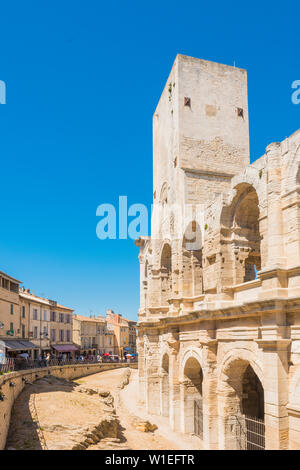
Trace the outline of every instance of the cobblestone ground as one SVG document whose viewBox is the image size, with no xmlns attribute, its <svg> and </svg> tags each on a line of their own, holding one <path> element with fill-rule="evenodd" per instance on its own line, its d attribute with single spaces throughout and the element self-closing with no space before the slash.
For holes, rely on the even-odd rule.
<svg viewBox="0 0 300 470">
<path fill-rule="evenodd" d="M 70 382 L 49 376 L 36 382 L 32 385 L 27 385 L 16 401 L 13 409 L 9 433 L 6 448 L 15 449 L 75 449 L 99 450 L 110 449 L 152 449 L 157 450 L 168 449 L 173 450 L 182 448 L 179 436 L 178 443 L 173 439 L 169 440 L 163 432 L 163 436 L 158 429 L 152 432 L 143 432 L 137 429 L 137 416 L 129 411 L 120 395 L 126 396 L 126 386 L 121 392 L 120 385 L 124 379 L 124 368 L 96 374 Z"/>
</svg>

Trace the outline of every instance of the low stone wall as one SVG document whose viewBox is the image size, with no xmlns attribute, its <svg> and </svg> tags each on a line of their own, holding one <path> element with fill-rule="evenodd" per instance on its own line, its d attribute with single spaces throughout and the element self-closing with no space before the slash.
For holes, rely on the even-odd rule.
<svg viewBox="0 0 300 470">
<path fill-rule="evenodd" d="M 126 363 L 104 363 L 100 364 L 81 364 L 58 366 L 14 372 L 0 376 L 0 451 L 5 448 L 6 440 L 10 423 L 11 411 L 15 400 L 21 392 L 26 384 L 25 381 L 32 383 L 38 379 L 51 374 L 53 376 L 70 380 L 75 379 L 97 373 L 103 371 L 120 368 L 137 368 L 137 363 L 128 364 Z M 1 398 L 4 394 L 4 400 L 1 402 Z"/>
</svg>

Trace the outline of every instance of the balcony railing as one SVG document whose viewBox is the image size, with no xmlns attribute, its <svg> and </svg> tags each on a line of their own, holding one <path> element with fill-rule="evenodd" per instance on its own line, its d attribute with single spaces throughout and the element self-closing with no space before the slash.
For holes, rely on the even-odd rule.
<svg viewBox="0 0 300 470">
<path fill-rule="evenodd" d="M 114 359 L 106 356 L 102 357 L 102 360 L 97 360 L 97 356 L 90 358 L 65 359 L 65 360 L 57 358 L 51 359 L 48 361 L 45 359 L 38 360 L 34 360 L 22 358 L 5 358 L 5 363 L 1 364 L 0 362 L 0 373 L 6 373 L 16 371 L 34 369 L 54 366 L 84 364 L 98 364 L 103 363 L 118 362 Z M 137 358 L 131 358 L 130 363 L 137 362 Z M 126 362 L 124 359 L 120 362 Z"/>
</svg>

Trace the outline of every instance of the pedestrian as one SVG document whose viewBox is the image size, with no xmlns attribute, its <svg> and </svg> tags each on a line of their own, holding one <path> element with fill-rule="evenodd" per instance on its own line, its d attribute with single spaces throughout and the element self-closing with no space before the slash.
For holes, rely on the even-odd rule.
<svg viewBox="0 0 300 470">
<path fill-rule="evenodd" d="M 50 353 L 48 352 L 45 359 L 46 367 L 48 367 L 50 360 Z"/>
</svg>

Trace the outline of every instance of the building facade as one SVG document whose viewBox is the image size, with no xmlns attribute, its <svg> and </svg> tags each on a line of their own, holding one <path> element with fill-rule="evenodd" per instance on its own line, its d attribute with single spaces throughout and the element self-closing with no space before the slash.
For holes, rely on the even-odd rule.
<svg viewBox="0 0 300 470">
<path fill-rule="evenodd" d="M 72 324 L 72 319 L 73 309 L 60 305 L 55 301 L 37 296 L 30 292 L 30 290 L 22 288 L 19 293 L 21 316 L 24 314 L 28 321 L 28 335 L 31 342 L 35 345 L 34 356 L 35 359 L 41 354 L 46 354 L 48 351 L 55 356 L 61 353 L 73 354 L 77 349 L 73 343 Z"/>
<path fill-rule="evenodd" d="M 59 304 L 55 301 L 49 300 L 50 310 L 50 340 L 51 350 L 53 354 L 57 356 L 61 354 L 66 354 L 73 357 L 78 350 L 77 346 L 73 342 L 73 329 L 72 325 L 73 317 L 73 309 L 64 306 Z"/>
<path fill-rule="evenodd" d="M 1 271 L 0 274 L 0 339 L 17 338 L 21 338 L 23 332 L 25 338 L 26 336 L 27 317 L 25 317 L 21 320 L 19 300 L 19 287 L 20 281 L 17 280 Z M 20 326 L 24 324 L 24 327 Z"/>
<path fill-rule="evenodd" d="M 121 356 L 124 356 L 124 354 L 134 352 L 136 351 L 136 341 L 135 328 L 136 322 L 129 320 L 125 318 L 120 314 L 116 314 L 113 310 L 106 310 L 106 319 L 107 325 L 110 325 L 114 332 L 114 354 Z"/>
<path fill-rule="evenodd" d="M 151 237 L 142 237 L 135 242 L 140 250 L 140 302 L 138 336 L 140 400 L 150 413 L 167 416 L 172 429 L 199 436 L 199 446 L 208 449 L 295 449 L 300 447 L 300 174 L 300 130 L 280 143 L 271 143 L 263 156 L 250 165 L 248 124 L 247 75 L 245 70 L 179 55 L 176 59 L 153 118 L 153 149 L 154 168 L 153 195 L 154 209 L 151 226 Z"/>
<path fill-rule="evenodd" d="M 50 351 L 50 312 L 48 299 L 44 299 L 35 295 L 30 293 L 29 289 L 22 288 L 19 293 L 21 316 L 25 315 L 28 319 L 28 336 L 33 344 L 36 346 L 33 357 L 37 358 L 38 354 Z"/>
<path fill-rule="evenodd" d="M 19 286 L 21 282 L 5 273 L 0 271 L 0 330 L 1 356 L 15 357 L 18 354 L 26 352 L 33 354 L 36 347 L 33 343 L 29 341 L 29 314 L 21 305 L 19 295 Z"/>
<path fill-rule="evenodd" d="M 81 315 L 73 314 L 73 340 L 79 347 L 81 353 L 85 355 L 90 355 L 103 354 L 106 350 L 105 332 L 106 330 L 105 319 L 99 316 L 98 317 L 92 316 L 89 317 Z"/>
<path fill-rule="evenodd" d="M 116 344 L 115 329 L 113 324 L 106 321 L 105 324 L 105 335 L 104 342 L 105 340 L 104 347 L 104 353 L 112 355 L 117 354 L 118 354 L 118 350 Z"/>
<path fill-rule="evenodd" d="M 129 346 L 129 352 L 132 353 L 136 354 L 136 339 L 137 341 L 136 328 L 137 322 L 131 320 L 127 320 L 129 329 L 129 342 L 128 340 Z"/>
</svg>

